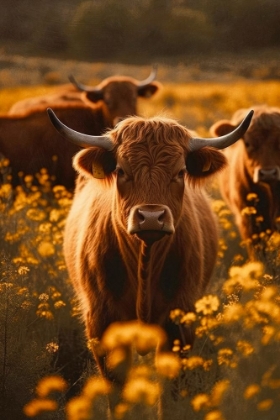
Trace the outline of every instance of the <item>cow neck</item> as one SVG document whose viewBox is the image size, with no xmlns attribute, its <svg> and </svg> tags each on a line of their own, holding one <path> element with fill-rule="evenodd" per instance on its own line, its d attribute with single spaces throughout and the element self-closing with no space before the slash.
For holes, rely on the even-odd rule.
<svg viewBox="0 0 280 420">
<path fill-rule="evenodd" d="M 144 322 L 149 323 L 151 319 L 151 277 L 149 267 L 150 267 L 151 253 L 151 246 L 141 242 L 138 263 L 137 278 L 138 276 L 138 285 L 136 307 L 136 311 L 138 319 Z"/>
</svg>

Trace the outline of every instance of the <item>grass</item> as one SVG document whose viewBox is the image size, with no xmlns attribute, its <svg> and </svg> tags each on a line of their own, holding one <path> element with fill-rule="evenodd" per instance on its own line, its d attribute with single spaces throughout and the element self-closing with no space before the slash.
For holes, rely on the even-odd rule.
<svg viewBox="0 0 280 420">
<path fill-rule="evenodd" d="M 134 348 L 136 337 L 142 336 L 144 346 L 151 346 L 151 332 L 136 326 L 123 325 L 117 332 L 117 336 L 124 334 L 130 338 L 127 343 L 114 341 L 114 329 L 108 332 L 112 342 L 113 368 L 118 369 L 121 363 L 126 366 L 127 381 L 123 394 L 123 402 L 117 408 L 116 419 L 149 419 L 155 415 L 154 405 L 163 387 L 175 378 L 175 392 L 178 399 L 173 403 L 169 393 L 166 399 L 171 419 L 208 420 L 279 419 L 280 401 L 280 376 L 278 360 L 280 336 L 280 300 L 277 275 L 279 268 L 279 235 L 275 234 L 270 242 L 266 262 L 246 263 L 246 255 L 230 213 L 221 199 L 215 181 L 208 187 L 221 229 L 220 245 L 216 269 L 206 294 L 196 305 L 194 314 L 184 314 L 179 307 L 171 313 L 172 320 L 182 328 L 192 324 L 196 331 L 196 342 L 193 349 L 185 348 L 181 342 L 174 343 L 173 352 L 164 359 L 155 359 L 153 351 L 147 358 L 139 358 L 129 365 L 116 349 Z M 62 187 L 51 188 L 46 174 L 42 170 L 40 187 L 33 185 L 33 179 L 26 176 L 24 185 L 13 191 L 8 181 L 0 187 L 0 239 L 2 245 L 0 263 L 0 406 L 1 418 L 22 420 L 26 418 L 79 420 L 106 419 L 105 399 L 110 387 L 95 374 L 83 335 L 83 329 L 63 258 L 62 247 L 64 222 L 73 196 Z M 262 103 L 278 105 L 280 95 L 280 83 L 275 81 L 249 82 L 237 81 L 230 84 L 197 82 L 185 84 L 166 84 L 161 92 L 150 100 L 140 100 L 139 112 L 148 116 L 164 112 L 203 135 L 208 135 L 208 129 L 217 119 L 229 118 L 236 109 Z M 34 87 L 3 89 L 0 94 L 0 110 L 5 113 L 16 100 L 53 91 L 56 87 L 46 85 Z M 178 355 L 183 354 L 187 356 L 178 368 Z M 156 338 L 160 331 L 151 331 Z"/>
</svg>

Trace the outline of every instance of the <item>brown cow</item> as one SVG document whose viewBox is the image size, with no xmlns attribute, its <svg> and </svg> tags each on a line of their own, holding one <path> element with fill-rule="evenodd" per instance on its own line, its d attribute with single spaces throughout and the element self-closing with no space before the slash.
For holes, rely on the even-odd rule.
<svg viewBox="0 0 280 420">
<path fill-rule="evenodd" d="M 81 94 L 73 84 L 68 84 L 57 87 L 55 92 L 50 93 L 38 96 L 30 97 L 21 100 L 13 104 L 8 113 L 10 115 L 16 115 L 30 111 L 42 106 L 45 106 L 45 110 L 50 105 L 62 104 L 75 103 L 83 104 Z"/>
<path fill-rule="evenodd" d="M 111 128 L 121 119 L 127 116 L 137 114 L 137 97 L 148 98 L 155 94 L 162 85 L 155 81 L 157 70 L 155 66 L 147 79 L 140 81 L 130 77 L 120 76 L 114 76 L 104 79 L 100 84 L 95 87 L 91 87 L 80 84 L 75 80 L 73 76 L 69 77 L 73 85 L 66 85 L 59 88 L 57 92 L 35 97 L 24 99 L 14 104 L 9 111 L 9 114 L 14 115 L 23 112 L 29 111 L 40 106 L 45 106 L 46 109 L 49 106 L 60 106 L 64 107 L 68 104 L 77 105 L 85 104 L 93 109 L 102 109 L 102 113 L 104 122 L 104 129 Z M 97 135 L 102 134 L 102 132 L 94 132 L 90 134 Z"/>
<path fill-rule="evenodd" d="M 86 148 L 74 157 L 74 166 L 84 180 L 81 187 L 77 185 L 71 210 L 66 223 L 64 249 L 67 266 L 80 303 L 88 339 L 96 338 L 100 339 L 108 326 L 115 321 L 137 320 L 160 325 L 167 333 L 169 340 L 167 348 L 170 349 L 175 338 L 180 339 L 179 329 L 168 320 L 171 309 L 180 308 L 185 311 L 192 311 L 196 300 L 201 297 L 210 278 L 216 259 L 218 235 L 216 221 L 204 190 L 193 188 L 224 167 L 227 159 L 215 148 L 223 148 L 231 144 L 245 133 L 251 118 L 251 112 L 234 133 L 219 139 L 209 140 L 192 137 L 189 131 L 174 120 L 157 117 L 149 119 L 131 117 L 121 122 L 104 136 L 96 137 L 75 133 L 59 121 L 50 109 L 50 117 L 54 125 L 64 136 Z M 104 374 L 104 361 L 100 355 L 94 354 L 100 369 Z M 186 331 L 185 342 L 193 343 L 193 335 Z M 112 379 L 111 373 L 107 371 L 107 376 Z"/>
<path fill-rule="evenodd" d="M 32 105 L 27 111 L 15 114 L 15 106 L 8 116 L 0 116 L 0 153 L 9 159 L 12 170 L 13 186 L 17 185 L 21 181 L 17 173 L 21 171 L 27 174 L 35 174 L 44 166 L 55 178 L 54 183 L 63 185 L 70 189 L 74 187 L 75 173 L 72 167 L 72 157 L 79 150 L 78 146 L 70 145 L 65 140 L 63 144 L 59 135 L 50 124 L 45 110 L 50 101 L 53 107 L 63 121 L 73 129 L 92 135 L 102 135 L 106 129 L 113 127 L 118 120 L 127 116 L 137 113 L 136 104 L 138 96 L 152 96 L 159 87 L 159 83 L 153 81 L 156 76 L 155 68 L 148 78 L 140 82 L 132 78 L 117 76 L 106 79 L 90 92 L 83 93 L 70 91 L 66 95 L 63 89 L 59 93 L 37 98 L 39 102 L 36 106 Z M 83 100 L 79 99 L 81 95 L 88 99 Z M 53 156 L 57 156 L 57 160 L 52 160 Z"/>
<path fill-rule="evenodd" d="M 220 174 L 220 184 L 222 195 L 233 213 L 242 238 L 248 245 L 249 256 L 253 259 L 257 251 L 260 257 L 265 249 L 265 244 L 262 240 L 263 232 L 270 233 L 277 230 L 276 220 L 280 215 L 280 108 L 264 106 L 256 106 L 254 115 L 250 128 L 245 134 L 242 141 L 235 144 L 224 152 L 229 162 L 229 166 Z M 240 109 L 233 116 L 231 121 L 223 120 L 213 125 L 210 130 L 212 135 L 217 136 L 229 133 L 239 124 L 248 111 L 247 109 Z"/>
</svg>

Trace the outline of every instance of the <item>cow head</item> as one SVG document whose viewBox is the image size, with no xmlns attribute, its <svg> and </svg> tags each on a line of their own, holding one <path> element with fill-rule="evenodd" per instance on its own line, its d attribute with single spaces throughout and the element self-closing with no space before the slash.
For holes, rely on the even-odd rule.
<svg viewBox="0 0 280 420">
<path fill-rule="evenodd" d="M 280 181 L 280 109 L 276 108 L 272 108 L 265 106 L 257 106 L 250 127 L 243 137 L 243 144 L 245 156 L 244 163 L 254 183 L 264 182 L 269 183 L 276 181 Z M 231 121 L 226 120 L 222 120 L 213 125 L 210 130 L 212 135 L 219 136 L 229 133 L 234 130 L 248 110 L 242 109 L 235 113 Z"/>
<path fill-rule="evenodd" d="M 149 244 L 160 239 L 164 236 L 173 234 L 180 219 L 183 203 L 183 199 L 188 200 L 188 194 L 184 194 L 184 190 L 197 181 L 210 176 L 221 169 L 226 163 L 225 157 L 218 149 L 226 147 L 236 141 L 246 131 L 252 116 L 252 111 L 234 132 L 229 135 L 216 139 L 193 138 L 188 130 L 173 120 L 158 117 L 149 119 L 138 117 L 131 117 L 121 122 L 104 136 L 98 137 L 81 134 L 70 129 L 60 122 L 51 110 L 48 110 L 51 120 L 56 128 L 66 137 L 77 144 L 87 148 L 78 153 L 74 159 L 74 168 L 87 178 L 104 178 L 115 185 L 114 192 L 115 198 L 114 203 L 118 225 L 124 230 Z"/>
<path fill-rule="evenodd" d="M 106 118 L 110 123 L 111 126 L 113 126 L 122 119 L 128 116 L 137 114 L 137 98 L 140 97 L 148 98 L 155 94 L 161 85 L 157 82 L 154 81 L 157 73 L 157 68 L 154 67 L 148 78 L 142 81 L 139 81 L 131 77 L 115 76 L 104 79 L 100 84 L 95 87 L 89 87 L 77 82 L 73 76 L 69 76 L 70 81 L 81 91 L 83 92 L 82 97 L 84 101 L 90 105 L 102 101 L 103 105 L 103 110 Z"/>
</svg>

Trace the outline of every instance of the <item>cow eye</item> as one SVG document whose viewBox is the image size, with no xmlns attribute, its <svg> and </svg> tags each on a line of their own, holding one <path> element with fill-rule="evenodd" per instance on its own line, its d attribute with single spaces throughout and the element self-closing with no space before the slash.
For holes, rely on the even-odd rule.
<svg viewBox="0 0 280 420">
<path fill-rule="evenodd" d="M 185 175 L 186 171 L 187 170 L 183 169 L 179 171 L 177 176 L 179 177 L 177 178 L 183 178 Z"/>
<path fill-rule="evenodd" d="M 125 174 L 124 170 L 120 167 L 117 167 L 116 170 L 117 175 L 122 176 L 126 175 Z"/>
</svg>

